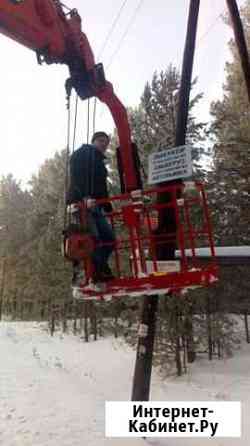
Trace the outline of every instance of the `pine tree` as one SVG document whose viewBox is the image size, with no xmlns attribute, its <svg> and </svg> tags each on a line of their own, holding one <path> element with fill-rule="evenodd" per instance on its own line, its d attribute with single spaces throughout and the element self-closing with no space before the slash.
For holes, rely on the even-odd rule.
<svg viewBox="0 0 250 446">
<path fill-rule="evenodd" d="M 139 105 L 133 108 L 129 108 L 128 112 L 132 135 L 132 140 L 137 143 L 140 157 L 143 167 L 143 175 L 146 188 L 148 163 L 148 156 L 152 151 L 156 151 L 163 148 L 169 148 L 174 147 L 175 143 L 176 116 L 177 114 L 178 96 L 180 85 L 180 75 L 177 69 L 173 65 L 169 65 L 165 71 L 155 72 L 151 81 L 146 83 Z M 205 173 L 200 157 L 207 151 L 204 144 L 206 129 L 206 123 L 198 122 L 194 116 L 194 109 L 201 99 L 202 93 L 195 95 L 191 100 L 189 114 L 187 134 L 187 144 L 192 146 L 193 157 L 196 177 L 204 179 Z M 111 188 L 112 193 L 119 193 L 119 181 L 116 163 L 116 157 L 115 150 L 118 144 L 117 132 L 115 131 L 112 137 L 109 157 L 110 159 L 110 175 L 112 183 Z M 193 88 L 197 81 L 193 80 Z"/>
<path fill-rule="evenodd" d="M 213 119 L 210 130 L 210 135 L 214 141 L 212 169 L 208 176 L 210 207 L 214 224 L 215 238 L 216 244 L 220 246 L 242 245 L 249 244 L 250 234 L 250 213 L 249 209 L 250 193 L 250 107 L 237 48 L 233 39 L 229 43 L 232 61 L 225 64 L 226 79 L 223 88 L 223 96 L 221 100 L 216 101 L 211 104 L 211 114 Z M 221 271 L 220 282 L 215 292 L 210 292 L 215 298 L 217 294 L 222 305 L 222 312 L 240 311 L 249 311 L 249 268 L 237 266 Z M 248 45 L 250 48 L 250 0 L 247 0 L 241 11 L 241 15 Z M 220 338 L 225 339 L 220 329 Z M 230 21 L 226 17 L 226 21 L 230 27 Z"/>
<path fill-rule="evenodd" d="M 225 245 L 239 245 L 248 243 L 250 236 L 250 228 L 249 224 L 250 218 L 249 204 L 250 194 L 250 108 L 238 53 L 235 43 L 232 39 L 229 44 L 232 56 L 232 62 L 226 64 L 226 79 L 223 89 L 223 99 L 211 104 L 211 113 L 213 120 L 211 128 L 211 134 L 215 140 L 212 173 L 209 177 L 211 192 L 211 199 L 216 227 L 216 242 Z M 248 44 L 250 47 L 250 1 L 248 0 L 242 9 L 241 14 Z"/>
<path fill-rule="evenodd" d="M 132 129 L 132 134 L 139 147 L 142 160 L 145 170 L 147 170 L 147 158 L 149 153 L 153 150 L 155 151 L 164 148 L 169 148 L 174 147 L 175 141 L 176 122 L 178 99 L 180 84 L 180 74 L 173 65 L 169 65 L 165 71 L 155 72 L 151 83 L 147 83 L 142 94 L 141 101 L 138 107 L 130 110 L 130 117 Z M 197 94 L 192 98 L 190 102 L 187 135 L 187 144 L 191 145 L 193 149 L 193 157 L 196 170 L 203 171 L 199 162 L 201 156 L 204 152 L 204 138 L 206 125 L 202 122 L 197 122 L 193 113 L 195 107 L 202 97 L 202 94 Z M 193 86 L 197 83 L 194 79 Z"/>
</svg>

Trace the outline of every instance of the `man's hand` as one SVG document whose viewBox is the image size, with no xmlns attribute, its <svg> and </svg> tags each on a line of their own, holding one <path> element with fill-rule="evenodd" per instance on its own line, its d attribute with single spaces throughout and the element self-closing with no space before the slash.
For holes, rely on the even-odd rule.
<svg viewBox="0 0 250 446">
<path fill-rule="evenodd" d="M 87 209 L 91 209 L 95 207 L 96 205 L 96 201 L 97 200 L 93 199 L 90 198 L 86 200 L 86 205 Z"/>
</svg>

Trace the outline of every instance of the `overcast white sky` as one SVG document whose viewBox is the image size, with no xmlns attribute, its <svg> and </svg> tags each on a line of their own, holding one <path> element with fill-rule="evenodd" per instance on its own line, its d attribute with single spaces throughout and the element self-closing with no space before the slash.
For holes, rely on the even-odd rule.
<svg viewBox="0 0 250 446">
<path fill-rule="evenodd" d="M 15 177 L 25 182 L 35 173 L 44 160 L 66 145 L 66 118 L 64 82 L 67 76 L 67 67 L 53 66 L 37 66 L 35 54 L 0 34 L 0 55 L 1 63 L 0 86 L 1 152 L 0 174 L 13 173 Z M 106 76 L 114 85 L 116 91 L 126 106 L 133 106 L 138 104 L 146 81 L 151 79 L 154 71 L 165 69 L 170 62 L 181 67 L 189 0 L 144 0 L 136 18 L 113 63 L 107 71 Z M 231 33 L 218 16 L 225 10 L 226 2 L 222 0 L 201 0 L 198 41 L 194 74 L 199 76 L 198 90 L 206 94 L 197 112 L 198 118 L 208 119 L 209 102 L 220 95 L 224 74 L 224 65 L 229 56 L 227 46 Z M 83 29 L 87 33 L 95 54 L 98 54 L 113 20 L 123 0 L 90 0 L 65 0 L 68 6 L 77 8 L 83 19 Z M 118 24 L 101 58 L 105 66 L 108 64 L 140 0 L 128 0 Z M 97 115 L 97 128 L 112 131 L 113 125 L 108 113 L 99 105 Z M 86 103 L 82 103 L 80 109 L 77 143 L 82 143 L 86 137 Z M 245 0 L 238 0 L 240 6 Z"/>
</svg>

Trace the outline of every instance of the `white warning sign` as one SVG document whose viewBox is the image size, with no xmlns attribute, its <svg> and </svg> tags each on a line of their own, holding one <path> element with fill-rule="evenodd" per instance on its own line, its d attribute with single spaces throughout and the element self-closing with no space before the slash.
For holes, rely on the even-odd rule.
<svg viewBox="0 0 250 446">
<path fill-rule="evenodd" d="M 152 153 L 149 157 L 149 173 L 148 184 L 154 184 L 192 176 L 192 150 L 190 146 L 180 146 L 175 148 L 162 150 L 158 152 Z"/>
</svg>

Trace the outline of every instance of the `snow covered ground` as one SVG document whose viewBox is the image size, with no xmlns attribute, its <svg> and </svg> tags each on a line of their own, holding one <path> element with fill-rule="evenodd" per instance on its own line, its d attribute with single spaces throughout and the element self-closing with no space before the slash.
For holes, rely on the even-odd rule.
<svg viewBox="0 0 250 446">
<path fill-rule="evenodd" d="M 22 323 L 0 322 L 0 446 L 133 446 L 147 444 L 143 439 L 109 439 L 104 437 L 104 400 L 128 400 L 130 396 L 135 353 L 122 343 L 111 338 L 87 344 L 78 337 L 57 335 L 52 339 L 37 323 Z M 171 378 L 164 382 L 154 373 L 152 384 L 151 400 L 241 400 L 243 404 L 243 437 L 239 439 L 188 439 L 168 438 L 160 440 L 153 439 L 149 441 L 154 446 L 206 446 L 213 441 L 213 446 L 250 446 L 250 346 L 243 343 L 242 348 L 232 359 L 208 362 L 205 358 L 192 366 L 188 374 L 181 378 Z"/>
</svg>

